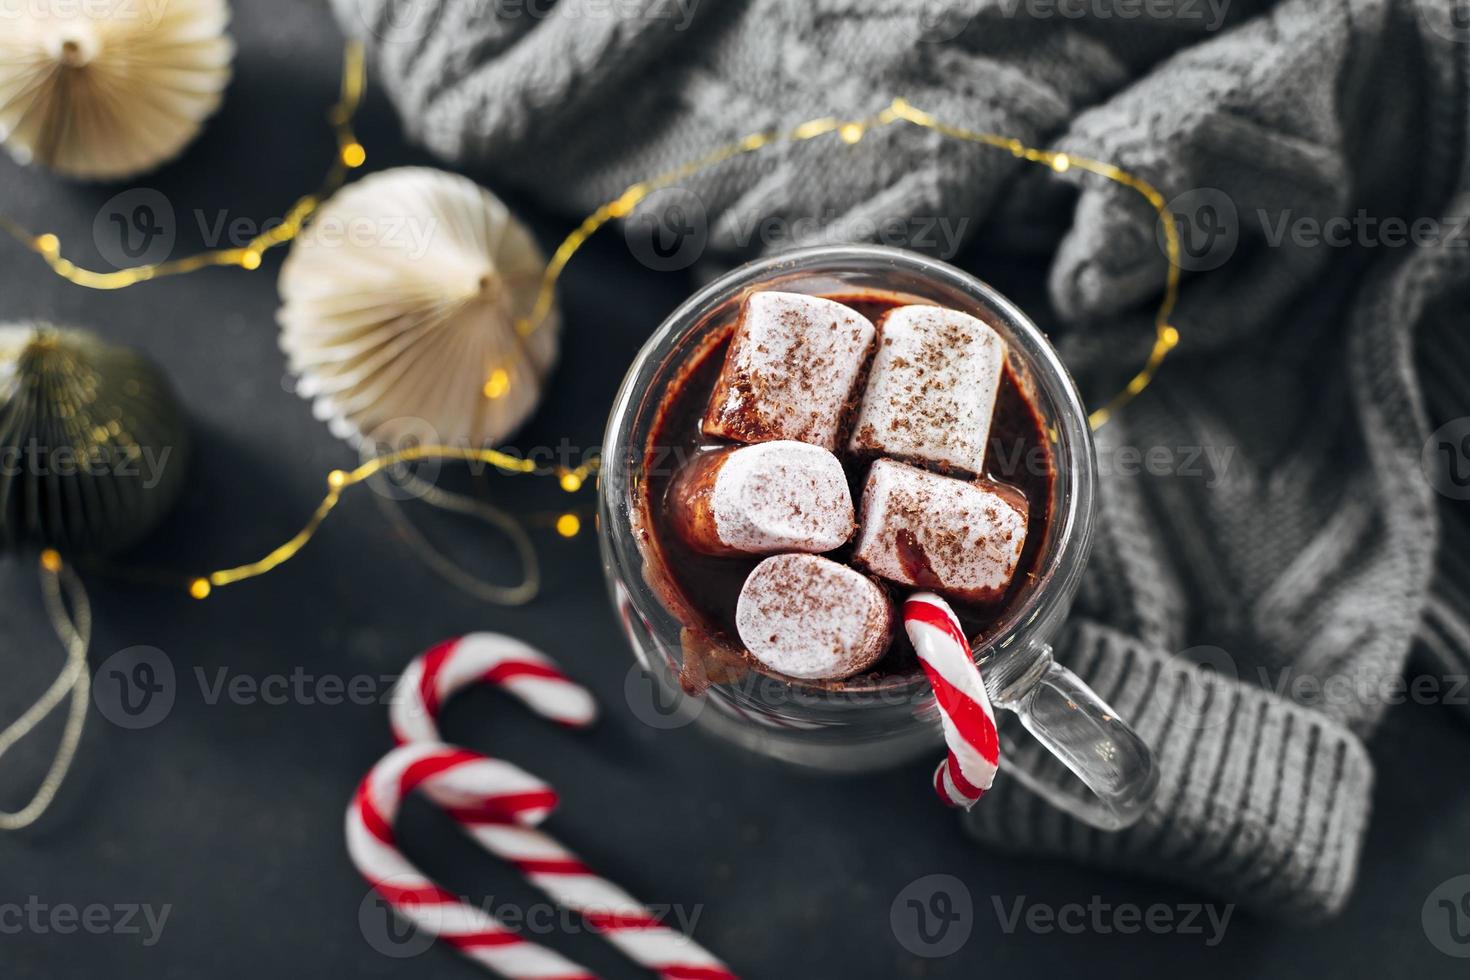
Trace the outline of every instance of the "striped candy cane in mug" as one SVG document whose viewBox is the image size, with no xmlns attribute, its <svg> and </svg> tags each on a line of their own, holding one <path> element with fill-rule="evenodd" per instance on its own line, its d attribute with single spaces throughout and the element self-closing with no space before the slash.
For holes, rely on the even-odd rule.
<svg viewBox="0 0 1470 980">
<path fill-rule="evenodd" d="M 934 773 L 934 788 L 948 805 L 967 809 L 975 804 L 991 786 L 999 765 L 999 744 L 994 712 L 967 639 L 955 614 L 944 600 L 931 593 L 915 593 L 904 602 L 903 615 L 906 630 L 934 692 L 948 751 Z"/>
</svg>

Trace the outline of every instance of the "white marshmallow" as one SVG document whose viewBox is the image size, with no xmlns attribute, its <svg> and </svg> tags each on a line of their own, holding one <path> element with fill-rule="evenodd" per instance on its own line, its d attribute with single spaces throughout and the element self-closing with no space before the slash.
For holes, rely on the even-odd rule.
<svg viewBox="0 0 1470 980">
<path fill-rule="evenodd" d="M 847 477 L 838 459 L 825 449 L 805 443 L 783 440 L 701 452 L 679 475 L 667 498 L 674 525 L 691 548 L 709 554 L 766 554 L 785 551 L 818 553 L 833 550 L 847 541 L 855 529 L 853 503 Z"/>
<path fill-rule="evenodd" d="M 752 293 L 745 301 L 702 425 L 706 435 L 748 443 L 782 439 L 802 441 L 836 451 L 839 431 L 859 376 L 877 335 L 874 325 L 855 310 L 831 300 L 802 294 L 769 291 Z"/>
<path fill-rule="evenodd" d="M 885 589 L 864 574 L 820 556 L 787 554 L 766 558 L 750 573 L 739 596 L 736 612 L 736 629 L 747 650 L 766 667 L 791 677 L 806 679 L 844 679 L 869 668 L 886 653 L 892 638 L 894 612 Z"/>
<path fill-rule="evenodd" d="M 1013 488 L 990 484 L 979 484 L 941 475 L 889 460 L 874 462 L 862 496 L 860 528 L 852 556 L 854 563 L 882 578 L 977 603 L 1001 598 L 1014 576 L 1026 539 L 1029 509 L 1025 498 Z"/>
<path fill-rule="evenodd" d="M 849 443 L 850 452 L 894 457 L 973 475 L 982 474 L 989 432 L 1005 359 L 1005 344 L 983 321 L 962 312 L 930 306 L 907 306 L 894 309 L 880 318 L 877 350 Z"/>
<path fill-rule="evenodd" d="M 841 546 L 855 529 L 853 504 L 847 478 L 838 459 L 825 449 L 804 443 L 785 440 L 743 447 L 732 452 L 719 471 L 712 497 L 712 509 L 721 541 L 739 551 L 766 553 L 781 551 L 825 552 Z"/>
</svg>

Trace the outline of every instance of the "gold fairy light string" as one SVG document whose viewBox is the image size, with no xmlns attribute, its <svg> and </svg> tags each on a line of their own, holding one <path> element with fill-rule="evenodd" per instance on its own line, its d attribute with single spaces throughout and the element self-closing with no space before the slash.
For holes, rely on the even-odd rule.
<svg viewBox="0 0 1470 980">
<path fill-rule="evenodd" d="M 1155 339 L 1147 360 L 1119 393 L 1089 415 L 1090 427 L 1097 429 L 1150 384 L 1167 355 L 1179 342 L 1178 330 L 1169 322 L 1178 298 L 1180 249 L 1178 231 L 1162 194 L 1151 183 L 1112 164 L 1072 154 L 1030 147 L 1021 140 L 999 134 L 974 131 L 946 124 L 898 97 L 886 108 L 870 118 L 844 121 L 831 116 L 810 120 L 789 130 L 756 132 L 659 175 L 630 185 L 615 199 L 597 209 L 563 240 L 547 266 L 532 314 L 517 323 L 523 335 L 532 332 L 552 307 L 557 282 L 570 259 L 594 233 L 611 220 L 629 215 L 649 194 L 732 158 L 776 144 L 809 140 L 834 133 L 847 145 L 859 143 L 868 131 L 902 121 L 956 139 L 1003 149 L 1028 162 L 1044 165 L 1060 174 L 1074 168 L 1102 176 L 1140 194 L 1155 211 L 1164 229 L 1167 265 L 1164 295 L 1155 316 Z"/>
<path fill-rule="evenodd" d="M 366 163 L 366 152 L 354 134 L 352 122 L 361 103 L 366 81 L 365 56 L 361 43 L 354 41 L 345 50 L 340 96 L 327 115 L 336 135 L 337 153 L 320 189 L 297 200 L 274 227 L 264 231 L 241 247 L 210 250 L 182 258 L 102 272 L 82 268 L 63 256 L 61 238 L 53 233 L 33 234 L 11 219 L 0 214 L 0 227 L 23 245 L 38 254 L 55 274 L 78 286 L 98 290 L 115 290 L 130 287 L 139 283 L 214 267 L 236 267 L 251 271 L 260 268 L 264 252 L 295 239 L 314 212 L 345 183 L 348 173 Z"/>
<path fill-rule="evenodd" d="M 1164 230 L 1167 263 L 1165 291 L 1154 318 L 1155 338 L 1146 362 L 1121 390 L 1102 406 L 1089 414 L 1089 425 L 1096 431 L 1120 409 L 1143 391 L 1151 383 L 1163 361 L 1179 342 L 1178 330 L 1169 322 L 1176 306 L 1180 281 L 1180 246 L 1178 231 L 1163 195 L 1149 182 L 1110 163 L 1067 153 L 1033 148 L 1016 139 L 995 134 L 971 131 L 944 124 L 900 99 L 896 99 L 879 119 L 888 113 L 911 124 L 933 130 L 949 137 L 1004 149 L 1020 159 L 1046 166 L 1059 174 L 1074 168 L 1102 176 L 1140 194 L 1154 210 Z"/>
<path fill-rule="evenodd" d="M 753 133 L 652 178 L 632 184 L 617 197 L 598 208 L 565 237 L 548 261 L 531 314 L 516 323 L 523 337 L 537 330 L 553 306 L 556 286 L 569 261 L 592 235 L 612 220 L 629 216 L 648 195 L 731 159 L 775 144 L 806 141 L 835 133 L 847 145 L 859 143 L 870 130 L 904 122 L 951 138 L 1006 150 L 1017 158 L 1064 173 L 1073 168 L 1101 176 L 1139 193 L 1155 211 L 1163 226 L 1168 261 L 1164 294 L 1154 319 L 1155 339 L 1146 362 L 1117 394 L 1088 416 L 1094 430 L 1147 388 L 1180 337 L 1170 320 L 1176 305 L 1180 281 L 1178 232 L 1163 196 L 1151 183 L 1112 164 L 1072 154 L 1032 147 L 1013 137 L 952 126 L 896 97 L 886 109 L 866 119 L 844 120 L 829 116 L 809 120 L 788 130 Z M 60 238 L 52 233 L 35 235 L 0 214 L 0 228 L 37 253 L 54 273 L 81 287 L 103 290 L 120 289 L 151 280 L 219 266 L 258 270 L 263 252 L 295 239 L 322 203 L 344 184 L 349 172 L 364 165 L 367 156 L 351 125 L 365 91 L 365 56 L 360 42 L 349 42 L 345 54 L 340 98 L 328 114 L 337 138 L 337 154 L 321 189 L 296 201 L 278 225 L 239 248 L 213 250 L 180 259 L 104 272 L 85 270 L 62 256 Z M 506 473 L 556 475 L 562 490 L 574 494 L 599 467 L 596 458 L 575 468 L 545 468 L 497 450 L 442 446 L 422 446 L 376 457 L 349 471 L 334 470 L 327 477 L 327 493 L 301 531 L 259 560 L 193 577 L 187 581 L 188 593 L 199 600 L 208 597 L 214 589 L 264 575 L 296 556 L 312 540 L 346 490 L 400 464 L 433 459 L 481 462 Z M 564 537 L 574 537 L 582 527 L 577 513 L 562 513 L 552 526 Z M 497 369 L 483 387 L 487 399 L 505 393 L 495 381 L 506 373 Z"/>
<path fill-rule="evenodd" d="M 188 584 L 188 592 L 196 599 L 206 599 L 214 589 L 264 575 L 293 558 L 308 544 L 340 501 L 344 491 L 398 465 L 425 460 L 454 460 L 486 464 L 505 473 L 535 475 L 556 475 L 563 490 L 574 493 L 599 467 L 601 461 L 595 458 L 575 467 L 541 467 L 531 461 L 494 449 L 478 449 L 439 445 L 425 445 L 397 451 L 372 458 L 350 471 L 335 470 L 328 474 L 326 494 L 308 521 L 297 534 L 259 560 L 231 568 L 221 569 L 192 579 Z M 565 536 L 575 535 L 581 521 L 572 514 L 563 516 L 578 521 L 577 528 L 558 520 L 558 531 Z"/>
<path fill-rule="evenodd" d="M 593 234 L 611 220 L 629 215 L 648 195 L 734 157 L 777 143 L 811 139 L 836 132 L 845 144 L 857 144 L 869 129 L 903 121 L 958 139 L 1001 148 L 1026 161 L 1046 165 L 1058 174 L 1074 168 L 1103 176 L 1139 193 L 1155 210 L 1164 226 L 1168 265 L 1164 296 L 1155 317 L 1155 341 L 1146 363 L 1117 395 L 1089 415 L 1089 423 L 1095 430 L 1149 385 L 1166 356 L 1178 343 L 1178 331 L 1168 322 L 1176 303 L 1179 284 L 1179 239 L 1162 194 L 1146 181 L 1111 164 L 1071 154 L 1033 148 L 1013 138 L 961 129 L 938 121 L 898 98 L 871 119 L 844 121 L 831 117 L 810 120 L 786 132 L 755 133 L 650 179 L 631 185 L 617 198 L 599 207 L 563 240 L 548 263 L 533 311 L 516 325 L 523 335 L 533 332 L 552 307 L 557 282 L 569 261 Z M 194 579 L 189 590 L 197 598 L 208 596 L 212 588 L 263 574 L 291 558 L 306 545 L 340 498 L 341 490 L 388 466 L 414 459 L 442 458 L 479 460 L 509 473 L 535 472 L 526 462 L 491 450 L 466 450 L 449 447 L 419 447 L 414 450 L 377 458 L 349 473 L 336 471 L 328 477 L 329 491 L 306 527 L 287 543 L 258 562 Z M 562 489 L 574 493 L 595 468 L 596 463 L 574 470 L 558 471 Z M 570 538 L 580 531 L 580 519 L 572 512 L 557 519 L 557 532 Z"/>
</svg>

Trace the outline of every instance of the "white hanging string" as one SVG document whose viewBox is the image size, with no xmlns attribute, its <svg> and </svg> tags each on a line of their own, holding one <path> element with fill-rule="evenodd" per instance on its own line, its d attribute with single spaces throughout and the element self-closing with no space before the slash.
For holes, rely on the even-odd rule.
<svg viewBox="0 0 1470 980">
<path fill-rule="evenodd" d="M 0 831 L 21 830 L 36 822 L 48 809 L 70 769 L 83 731 L 90 695 L 91 678 L 86 666 L 92 623 L 89 600 L 80 580 L 55 552 L 49 550 L 41 557 L 40 578 L 44 604 L 58 637 L 66 648 L 67 658 L 63 669 L 45 693 L 19 718 L 0 733 L 0 758 L 30 733 L 70 694 L 71 700 L 62 736 L 52 763 L 30 802 L 16 812 L 0 811 Z"/>
</svg>

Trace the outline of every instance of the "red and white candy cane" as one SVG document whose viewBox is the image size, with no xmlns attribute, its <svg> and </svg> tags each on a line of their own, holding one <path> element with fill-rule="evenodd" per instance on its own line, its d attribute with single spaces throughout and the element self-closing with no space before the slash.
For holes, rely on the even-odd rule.
<svg viewBox="0 0 1470 980">
<path fill-rule="evenodd" d="M 450 811 L 461 825 L 479 822 L 510 825 L 535 823 L 549 813 L 557 799 L 550 787 L 515 766 L 437 742 L 425 742 L 396 748 L 377 763 L 361 783 L 347 814 L 346 837 L 350 857 L 368 882 L 397 912 L 423 930 L 458 949 L 465 956 L 512 980 L 596 980 L 593 974 L 554 951 L 526 941 L 485 910 L 461 901 L 429 879 L 404 857 L 397 847 L 393 825 L 403 798 L 421 786 L 439 802 L 454 800 L 461 804 Z"/>
<path fill-rule="evenodd" d="M 496 685 L 516 697 L 537 714 L 571 728 L 586 727 L 596 720 L 598 706 L 589 691 L 567 677 L 549 657 L 524 642 L 502 634 L 475 633 L 441 643 L 413 660 L 401 676 L 390 703 L 390 724 L 397 743 L 441 740 L 436 722 L 444 704 L 460 689 L 483 682 Z"/>
<path fill-rule="evenodd" d="M 414 771 L 425 751 L 448 767 L 415 782 L 482 846 L 511 864 L 557 903 L 581 914 L 589 926 L 635 961 L 669 980 L 733 980 L 734 975 L 718 960 L 686 936 L 661 924 L 656 916 L 620 888 L 600 878 L 554 839 L 533 827 L 549 814 L 557 799 L 550 787 L 506 762 L 491 768 L 472 764 L 482 758 L 438 743 L 437 716 L 452 692 L 481 680 L 503 686 L 538 713 L 572 727 L 584 727 L 595 718 L 595 703 L 588 692 L 562 674 L 551 660 L 520 641 L 493 634 L 475 634 L 436 647 L 413 662 L 400 680 L 391 709 L 394 733 L 402 746 L 384 759 L 364 783 L 354 807 L 364 828 L 355 832 L 349 812 L 349 842 L 355 834 L 365 844 L 353 853 L 368 858 L 368 868 L 380 867 L 401 875 L 414 869 L 383 861 L 365 834 L 384 842 L 373 830 L 372 811 L 391 804 L 390 813 L 397 813 L 393 795 L 407 793 L 399 771 Z M 488 948 L 477 941 L 466 942 L 465 932 L 434 931 L 433 926 L 486 930 L 500 943 L 504 930 L 480 910 L 466 923 L 453 911 L 446 919 L 425 916 L 422 901 L 407 916 L 487 966 L 510 977 L 543 977 L 542 973 L 508 973 L 484 954 Z M 520 952 L 529 960 L 546 951 L 523 942 Z M 456 900 L 437 891 L 428 896 L 464 908 Z M 534 969 L 571 966 L 535 960 Z M 391 821 L 391 815 L 378 826 L 391 836 Z M 394 895 L 379 889 L 391 903 Z"/>
<path fill-rule="evenodd" d="M 935 694 L 948 752 L 934 772 L 934 790 L 948 805 L 969 809 L 989 790 L 999 766 L 999 744 L 994 712 L 969 644 L 954 613 L 943 599 L 931 593 L 915 593 L 904 602 L 903 613 L 905 628 Z"/>
</svg>

